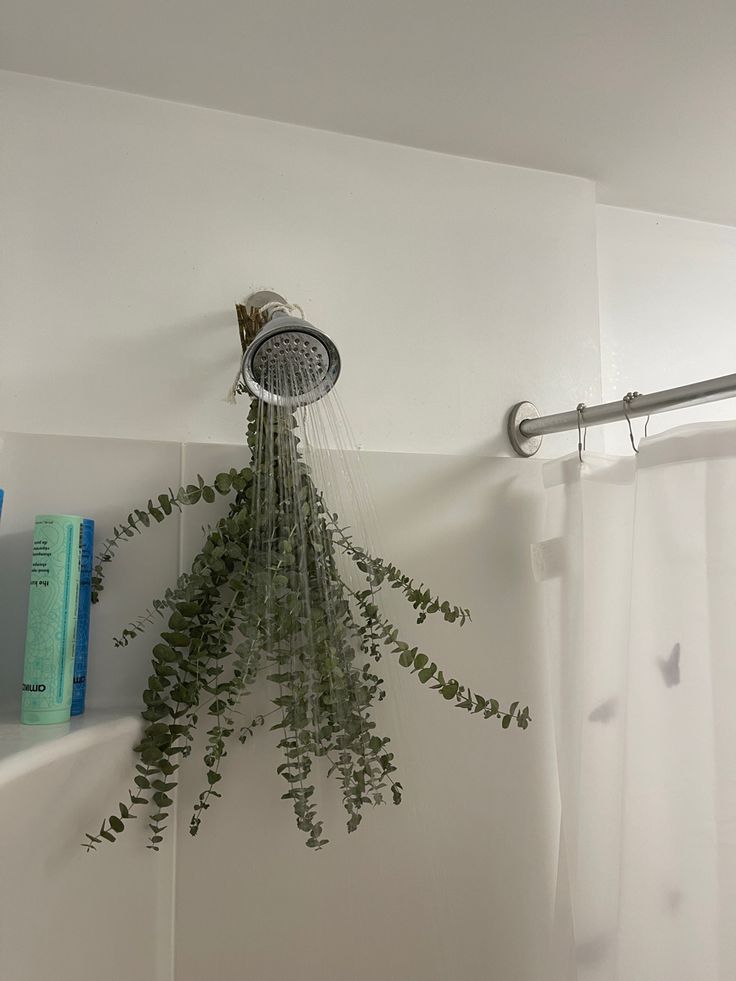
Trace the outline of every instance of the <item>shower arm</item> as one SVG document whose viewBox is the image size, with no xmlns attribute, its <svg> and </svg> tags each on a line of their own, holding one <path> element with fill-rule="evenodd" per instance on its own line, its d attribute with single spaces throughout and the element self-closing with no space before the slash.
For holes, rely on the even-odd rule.
<svg viewBox="0 0 736 981">
<path fill-rule="evenodd" d="M 528 401 L 517 402 L 509 412 L 507 426 L 509 441 L 516 454 L 527 458 L 538 452 L 544 435 L 577 430 L 579 426 L 590 427 L 637 417 L 648 416 L 675 409 L 736 397 L 736 374 L 730 374 L 649 394 L 630 393 L 622 400 L 591 406 L 583 406 L 571 411 L 541 416 L 535 405 Z"/>
</svg>

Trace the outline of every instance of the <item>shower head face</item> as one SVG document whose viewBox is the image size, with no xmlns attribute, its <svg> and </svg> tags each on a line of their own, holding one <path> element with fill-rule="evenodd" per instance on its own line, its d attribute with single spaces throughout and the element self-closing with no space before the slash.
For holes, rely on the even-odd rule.
<svg viewBox="0 0 736 981">
<path fill-rule="evenodd" d="M 260 331 L 245 351 L 242 364 L 242 374 L 245 385 L 251 394 L 270 404 L 293 408 L 317 401 L 331 390 L 338 378 L 341 366 L 339 353 L 335 344 L 327 335 L 304 320 L 289 316 L 278 316 Z"/>
</svg>

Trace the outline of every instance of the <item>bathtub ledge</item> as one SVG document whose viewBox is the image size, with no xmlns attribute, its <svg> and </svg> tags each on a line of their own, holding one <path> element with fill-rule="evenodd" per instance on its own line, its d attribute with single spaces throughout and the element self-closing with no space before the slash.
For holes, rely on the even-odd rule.
<svg viewBox="0 0 736 981">
<path fill-rule="evenodd" d="M 17 719 L 17 713 L 0 713 L 0 787 L 37 769 L 48 765 L 59 759 L 82 751 L 89 747 L 102 745 L 110 741 L 129 739 L 132 747 L 142 732 L 142 719 L 132 710 L 92 710 L 63 724 L 43 726 L 22 725 Z"/>
</svg>

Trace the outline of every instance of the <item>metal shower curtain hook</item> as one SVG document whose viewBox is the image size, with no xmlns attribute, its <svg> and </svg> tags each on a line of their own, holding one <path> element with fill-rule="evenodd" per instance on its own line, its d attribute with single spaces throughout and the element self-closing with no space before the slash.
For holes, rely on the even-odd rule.
<svg viewBox="0 0 736 981">
<path fill-rule="evenodd" d="M 633 400 L 641 395 L 636 391 L 634 392 L 629 392 L 624 396 L 622 401 L 624 414 L 628 425 L 630 440 L 634 452 L 638 454 L 639 450 L 635 442 L 633 432 L 631 421 L 629 414 L 629 407 Z"/>
<path fill-rule="evenodd" d="M 578 440 L 578 450 L 579 460 L 582 465 L 583 461 L 583 451 L 587 437 L 587 427 L 585 427 L 585 438 L 582 433 L 582 428 L 583 414 L 586 407 L 585 403 L 581 402 L 576 406 L 577 418 Z"/>
</svg>

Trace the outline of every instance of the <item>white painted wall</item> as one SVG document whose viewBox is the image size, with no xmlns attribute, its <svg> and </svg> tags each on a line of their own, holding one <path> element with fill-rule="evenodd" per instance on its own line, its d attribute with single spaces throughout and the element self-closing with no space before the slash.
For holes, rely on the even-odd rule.
<svg viewBox="0 0 736 981">
<path fill-rule="evenodd" d="M 239 351 L 232 304 L 254 288 L 273 287 L 304 306 L 309 317 L 338 340 L 345 364 L 340 390 L 359 445 L 371 450 L 505 454 L 504 415 L 513 401 L 531 397 L 547 410 L 568 406 L 571 391 L 591 402 L 600 395 L 593 184 L 585 180 L 475 161 L 198 108 L 5 72 L 1 74 L 0 210 L 2 214 L 0 306 L 0 429 L 199 441 L 238 441 L 242 426 L 240 416 L 220 400 L 232 381 Z M 547 453 L 572 445 L 565 439 L 548 442 Z"/>
<path fill-rule="evenodd" d="M 630 390 L 653 391 L 736 372 L 736 228 L 610 207 L 597 206 L 597 219 L 603 397 L 606 401 L 621 398 Z M 736 401 L 730 400 L 654 416 L 648 430 L 654 433 L 690 422 L 735 418 Z M 612 452 L 632 452 L 625 424 L 605 427 L 606 448 Z M 636 438 L 642 434 L 644 420 L 633 422 Z"/>
</svg>

